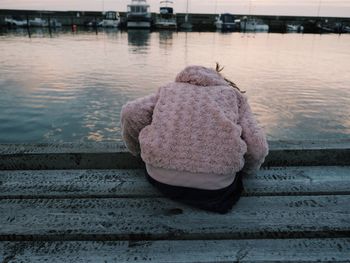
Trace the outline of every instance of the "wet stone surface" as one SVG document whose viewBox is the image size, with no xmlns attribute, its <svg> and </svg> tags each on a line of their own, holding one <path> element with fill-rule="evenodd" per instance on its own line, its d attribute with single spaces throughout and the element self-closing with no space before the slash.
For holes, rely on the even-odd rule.
<svg viewBox="0 0 350 263">
<path fill-rule="evenodd" d="M 146 181 L 142 164 L 124 151 L 117 152 L 118 146 L 109 151 L 99 149 L 89 152 L 89 146 L 78 151 L 71 145 L 64 149 L 54 146 L 54 152 L 42 145 L 37 149 L 14 148 L 0 151 L 0 242 L 0 262 L 231 262 L 284 262 L 349 262 L 350 237 L 350 163 L 346 154 L 348 147 L 334 148 L 334 143 L 328 147 L 312 145 L 312 149 L 306 150 L 292 142 L 285 150 L 276 145 L 272 147 L 266 165 L 256 174 L 243 178 L 245 190 L 240 200 L 229 213 L 221 215 L 196 209 L 165 198 Z"/>
</svg>

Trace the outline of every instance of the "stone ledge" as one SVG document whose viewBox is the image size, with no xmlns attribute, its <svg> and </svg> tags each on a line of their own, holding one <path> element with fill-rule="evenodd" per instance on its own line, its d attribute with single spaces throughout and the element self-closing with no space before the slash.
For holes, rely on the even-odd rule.
<svg viewBox="0 0 350 263">
<path fill-rule="evenodd" d="M 68 143 L 37 143 L 15 144 L 0 144 L 0 155 L 36 153 L 38 154 L 59 153 L 127 153 L 128 151 L 123 142 L 110 143 L 106 142 L 92 143 Z M 271 151 L 280 150 L 300 150 L 345 149 L 350 149 L 350 138 L 348 139 L 326 140 L 313 140 L 287 141 L 283 140 L 273 141 L 269 141 L 269 146 Z"/>
<path fill-rule="evenodd" d="M 0 170 L 46 169 L 131 169 L 144 167 L 142 161 L 129 153 L 121 141 L 117 143 L 83 143 L 41 144 L 0 144 Z M 269 156 L 265 160 L 264 166 L 288 166 L 341 165 L 350 165 L 350 139 L 344 139 L 342 140 L 308 141 L 273 141 L 269 142 L 270 150 Z"/>
</svg>

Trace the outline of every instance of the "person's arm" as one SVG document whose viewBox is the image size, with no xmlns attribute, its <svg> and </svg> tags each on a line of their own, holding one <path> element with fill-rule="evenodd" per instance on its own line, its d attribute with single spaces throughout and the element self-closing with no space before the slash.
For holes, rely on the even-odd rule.
<svg viewBox="0 0 350 263">
<path fill-rule="evenodd" d="M 242 128 L 242 133 L 241 138 L 246 142 L 247 146 L 247 152 L 245 155 L 245 164 L 242 170 L 242 172 L 250 174 L 257 172 L 264 161 L 268 153 L 268 145 L 264 131 L 259 127 L 254 115 L 253 114 L 249 105 L 246 97 L 242 95 L 239 111 L 239 124 Z"/>
<path fill-rule="evenodd" d="M 155 94 L 149 95 L 145 97 L 137 99 L 128 103 L 122 107 L 121 114 L 120 114 L 122 134 L 123 139 L 129 151 L 135 156 L 140 155 L 140 147 L 138 138 L 141 130 L 146 126 L 151 124 L 152 120 L 153 111 L 155 106 L 158 99 L 159 94 L 158 92 Z"/>
</svg>

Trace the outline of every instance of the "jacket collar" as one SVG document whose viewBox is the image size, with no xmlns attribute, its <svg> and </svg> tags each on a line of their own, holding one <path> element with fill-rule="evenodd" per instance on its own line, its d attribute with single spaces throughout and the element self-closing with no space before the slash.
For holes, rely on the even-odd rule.
<svg viewBox="0 0 350 263">
<path fill-rule="evenodd" d="M 188 66 L 176 76 L 175 82 L 189 83 L 189 84 L 201 86 L 211 86 L 228 85 L 228 84 L 222 76 L 213 69 L 208 68 L 201 66 Z"/>
</svg>

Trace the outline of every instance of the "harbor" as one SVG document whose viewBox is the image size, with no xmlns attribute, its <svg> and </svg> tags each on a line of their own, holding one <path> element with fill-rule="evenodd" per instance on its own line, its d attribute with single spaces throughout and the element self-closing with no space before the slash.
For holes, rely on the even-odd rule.
<svg viewBox="0 0 350 263">
<path fill-rule="evenodd" d="M 75 262 L 226 263 L 230 262 L 271 263 L 350 263 L 350 48 L 350 1 L 337 1 L 203 0 L 199 1 L 149 0 L 2 0 L 0 6 L 0 263 Z"/>
<path fill-rule="evenodd" d="M 33 24 L 30 26 L 49 26 L 54 28 L 62 26 L 72 28 L 74 25 L 81 28 L 102 26 L 101 22 L 106 18 L 106 12 L 76 11 L 44 11 L 22 10 L 0 10 L 0 26 L 3 30 L 10 28 L 25 27 L 27 22 L 42 19 L 42 24 Z M 291 30 L 294 32 L 299 29 L 292 27 L 297 25 L 305 27 L 304 33 L 350 33 L 350 18 L 332 17 L 322 17 L 312 16 L 308 17 L 282 16 L 255 15 L 243 14 L 231 14 L 235 19 L 244 21 L 244 19 L 254 19 L 262 22 L 268 26 L 267 32 L 274 32 L 285 33 Z M 219 14 L 177 13 L 174 9 L 174 17 L 177 23 L 170 29 L 181 30 L 187 30 L 180 26 L 185 23 L 187 17 L 192 25 L 191 30 L 198 31 L 212 31 L 217 29 L 216 22 Z M 117 14 L 120 19 L 118 26 L 122 29 L 127 29 L 127 12 L 108 11 Z M 149 23 L 151 29 L 157 29 L 157 18 L 160 13 L 150 13 Z M 20 22 L 18 25 L 11 23 L 10 18 Z M 243 26 L 234 31 L 245 31 Z"/>
</svg>

